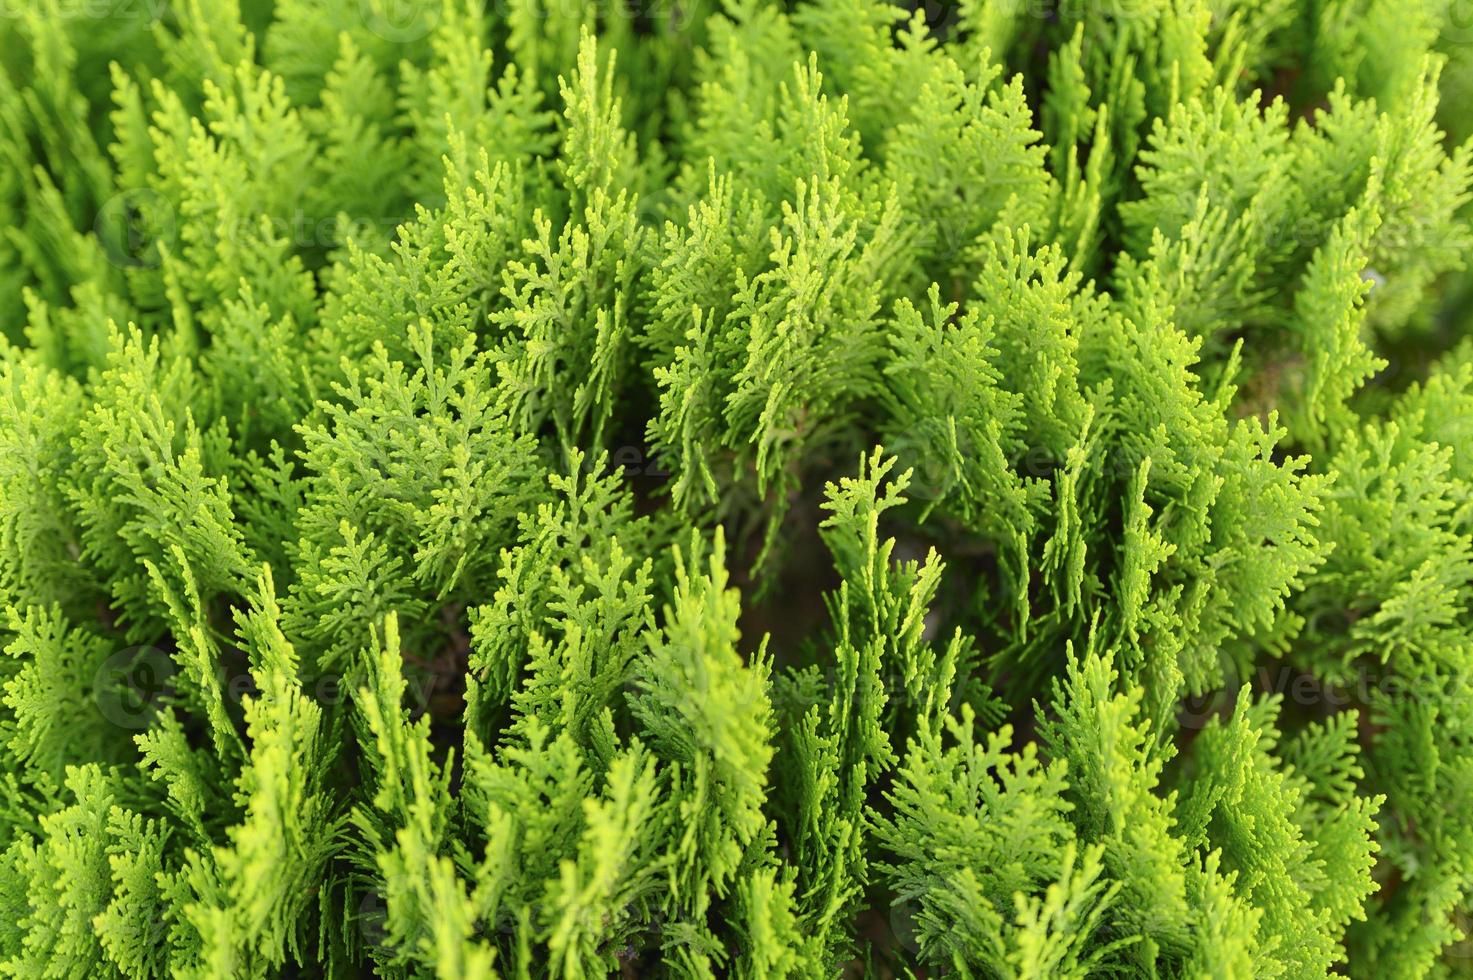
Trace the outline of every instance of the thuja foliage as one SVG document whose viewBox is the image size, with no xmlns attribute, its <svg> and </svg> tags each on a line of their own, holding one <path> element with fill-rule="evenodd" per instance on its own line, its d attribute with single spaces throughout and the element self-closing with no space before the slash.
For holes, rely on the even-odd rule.
<svg viewBox="0 0 1473 980">
<path fill-rule="evenodd" d="M 1109 0 L 895 4 L 877 0 L 655 0 L 651 4 L 206 0 L 89 5 L 27 0 L 0 20 L 0 972 L 10 976 L 799 977 L 1405 977 L 1467 974 L 1473 856 L 1473 305 L 1468 302 L 1473 66 L 1466 12 L 1440 0 Z"/>
</svg>

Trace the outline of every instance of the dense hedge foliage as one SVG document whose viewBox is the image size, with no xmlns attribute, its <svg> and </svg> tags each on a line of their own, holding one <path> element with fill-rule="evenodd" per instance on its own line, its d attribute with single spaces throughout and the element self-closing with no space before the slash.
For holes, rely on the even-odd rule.
<svg viewBox="0 0 1473 980">
<path fill-rule="evenodd" d="M 1473 856 L 1473 313 L 1469 278 L 1473 31 L 1458 0 L 800 0 L 495 0 L 25 0 L 0 18 L 0 971 L 15 977 L 178 976 L 1258 977 L 1468 975 Z"/>
</svg>

